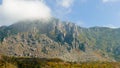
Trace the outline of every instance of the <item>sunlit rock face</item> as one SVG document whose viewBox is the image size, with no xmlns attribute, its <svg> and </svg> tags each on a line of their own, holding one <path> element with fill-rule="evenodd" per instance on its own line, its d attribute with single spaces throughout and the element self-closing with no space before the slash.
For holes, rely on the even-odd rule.
<svg viewBox="0 0 120 68">
<path fill-rule="evenodd" d="M 68 22 L 64 22 L 54 18 L 53 18 L 48 21 L 34 20 L 27 20 L 21 21 L 17 23 L 13 24 L 9 26 L 4 26 L 0 27 L 0 51 L 1 53 L 9 56 L 28 57 L 48 58 L 60 58 L 67 61 L 88 62 L 86 61 L 118 61 L 120 53 L 119 43 L 120 39 L 119 32 L 120 34 L 119 29 L 114 29 L 102 27 L 100 27 L 84 28 L 76 25 L 76 24 Z"/>
</svg>

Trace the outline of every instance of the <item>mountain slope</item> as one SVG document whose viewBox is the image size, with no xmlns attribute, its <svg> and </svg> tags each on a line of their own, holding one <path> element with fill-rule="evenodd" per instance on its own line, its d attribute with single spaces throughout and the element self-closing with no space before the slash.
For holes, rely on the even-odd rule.
<svg viewBox="0 0 120 68">
<path fill-rule="evenodd" d="M 6 55 L 17 56 L 22 56 L 20 57 L 27 56 L 31 57 L 50 58 L 60 58 L 67 61 L 108 61 L 120 61 L 120 38 L 119 33 L 120 35 L 120 29 L 113 29 L 104 27 L 100 27 L 84 28 L 78 26 L 72 23 L 68 22 L 63 22 L 57 19 L 53 19 L 48 22 L 43 22 L 39 20 L 23 21 L 20 22 L 9 26 L 6 26 L 0 27 L 0 38 L 1 42 L 0 47 L 0 52 Z"/>
</svg>

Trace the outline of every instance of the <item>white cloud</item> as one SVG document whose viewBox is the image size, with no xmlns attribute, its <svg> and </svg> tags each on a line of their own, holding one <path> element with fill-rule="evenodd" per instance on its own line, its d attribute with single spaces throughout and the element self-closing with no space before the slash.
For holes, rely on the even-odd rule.
<svg viewBox="0 0 120 68">
<path fill-rule="evenodd" d="M 115 28 L 119 28 L 119 27 L 112 24 L 108 24 L 103 26 L 104 27 Z"/>
<path fill-rule="evenodd" d="M 117 2 L 120 1 L 120 0 L 102 0 L 103 3 L 113 2 Z"/>
<path fill-rule="evenodd" d="M 75 0 L 56 0 L 55 4 L 56 2 L 54 10 L 54 16 L 58 18 L 64 18 L 64 20 L 68 18 L 67 15 L 71 13 L 73 8 L 72 7 L 74 4 Z"/>
<path fill-rule="evenodd" d="M 65 8 L 70 8 L 74 1 L 75 0 L 57 0 L 57 3 L 61 6 Z"/>
<path fill-rule="evenodd" d="M 0 15 L 3 17 L 0 17 L 0 20 L 4 21 L 13 21 L 11 22 L 27 19 L 47 19 L 51 17 L 51 9 L 45 4 L 43 0 L 39 1 L 41 0 L 4 0 L 2 6 L 0 6 Z M 0 23 L 1 25 L 1 21 Z M 3 19 L 4 17 L 4 20 Z"/>
</svg>

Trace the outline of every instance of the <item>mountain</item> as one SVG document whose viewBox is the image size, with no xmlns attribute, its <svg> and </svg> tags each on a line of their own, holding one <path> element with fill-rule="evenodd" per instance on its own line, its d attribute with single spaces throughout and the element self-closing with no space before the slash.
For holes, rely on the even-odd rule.
<svg viewBox="0 0 120 68">
<path fill-rule="evenodd" d="M 4 26 L 0 27 L 0 53 L 8 56 L 27 57 L 31 57 L 36 58 L 34 57 L 43 58 L 60 58 L 66 61 L 70 61 L 75 62 L 73 61 L 79 62 L 98 61 L 111 61 L 109 62 L 116 61 L 120 61 L 120 29 L 115 29 L 104 27 L 97 27 L 85 28 L 78 26 L 75 24 L 74 23 L 61 21 L 58 19 L 53 18 L 48 22 L 37 20 L 26 20 L 18 22 L 9 26 Z"/>
</svg>

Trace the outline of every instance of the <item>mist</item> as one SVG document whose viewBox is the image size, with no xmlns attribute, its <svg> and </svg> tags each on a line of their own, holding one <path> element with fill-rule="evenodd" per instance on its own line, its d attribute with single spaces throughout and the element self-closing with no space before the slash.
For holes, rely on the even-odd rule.
<svg viewBox="0 0 120 68">
<path fill-rule="evenodd" d="M 2 6 L 0 6 L 0 13 L 1 17 L 0 18 L 3 18 L 1 19 L 5 24 L 7 21 L 7 25 L 9 23 L 10 24 L 14 22 L 23 20 L 28 19 L 36 19 L 47 20 L 51 18 L 51 9 L 47 6 L 43 0 L 4 0 Z"/>
</svg>

